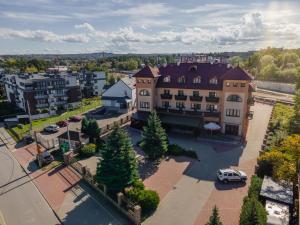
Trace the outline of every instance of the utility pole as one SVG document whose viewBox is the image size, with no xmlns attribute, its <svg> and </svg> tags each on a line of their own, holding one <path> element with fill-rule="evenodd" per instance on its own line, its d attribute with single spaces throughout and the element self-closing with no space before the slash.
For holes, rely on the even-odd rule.
<svg viewBox="0 0 300 225">
<path fill-rule="evenodd" d="M 71 149 L 71 143 L 69 131 L 69 124 L 67 124 L 67 132 L 68 140 L 69 148 L 69 152 Z"/>
</svg>

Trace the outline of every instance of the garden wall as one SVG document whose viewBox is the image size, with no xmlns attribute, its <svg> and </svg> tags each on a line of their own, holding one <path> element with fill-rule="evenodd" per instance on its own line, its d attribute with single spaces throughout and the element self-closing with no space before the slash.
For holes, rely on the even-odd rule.
<svg viewBox="0 0 300 225">
<path fill-rule="evenodd" d="M 264 89 L 268 90 L 281 92 L 291 94 L 295 94 L 296 86 L 295 84 L 285 83 L 278 82 L 266 81 L 261 81 L 257 80 L 255 81 L 254 81 L 257 87 L 257 88 Z"/>
</svg>

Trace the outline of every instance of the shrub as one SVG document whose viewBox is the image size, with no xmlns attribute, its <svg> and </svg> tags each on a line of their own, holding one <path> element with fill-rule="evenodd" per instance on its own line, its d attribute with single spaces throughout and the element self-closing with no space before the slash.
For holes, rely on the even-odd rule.
<svg viewBox="0 0 300 225">
<path fill-rule="evenodd" d="M 250 198 L 254 198 L 258 199 L 259 197 L 262 184 L 263 180 L 259 177 L 258 178 L 255 174 L 251 179 L 251 183 L 248 190 L 248 197 Z"/>
<path fill-rule="evenodd" d="M 80 151 L 80 153 L 84 155 L 85 156 L 91 156 L 95 154 L 96 150 L 96 145 L 94 144 L 86 144 Z"/>
<path fill-rule="evenodd" d="M 151 190 L 147 190 L 136 188 L 131 188 L 127 193 L 128 198 L 134 202 L 140 205 L 142 209 L 142 214 L 145 215 L 149 214 L 154 211 L 157 207 L 159 203 L 160 199 L 158 193 L 155 191 Z"/>
<path fill-rule="evenodd" d="M 170 144 L 168 147 L 168 152 L 166 152 L 170 155 L 177 156 L 185 156 L 197 159 L 197 155 L 194 151 L 188 150 L 186 150 L 182 147 L 176 144 Z"/>
<path fill-rule="evenodd" d="M 260 225 L 266 225 L 267 223 L 267 214 L 265 209 L 261 203 L 255 198 L 251 198 L 245 197 L 240 216 L 240 225 L 253 225 L 251 224 Z"/>
</svg>

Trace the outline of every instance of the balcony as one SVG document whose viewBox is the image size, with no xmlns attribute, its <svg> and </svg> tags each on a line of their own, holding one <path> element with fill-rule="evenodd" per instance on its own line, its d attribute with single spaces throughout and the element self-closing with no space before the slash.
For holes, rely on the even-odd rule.
<svg viewBox="0 0 300 225">
<path fill-rule="evenodd" d="M 68 103 L 65 101 L 57 101 L 56 100 L 55 105 L 64 105 Z"/>
<path fill-rule="evenodd" d="M 48 95 L 35 95 L 34 98 L 37 99 L 44 99 L 48 98 Z"/>
<path fill-rule="evenodd" d="M 206 97 L 206 102 L 209 102 L 218 103 L 220 98 L 218 97 L 212 96 L 208 96 L 210 97 Z"/>
<path fill-rule="evenodd" d="M 209 112 L 204 112 L 204 117 L 215 117 L 219 118 L 221 114 L 220 112 L 216 111 L 207 111 Z"/>
<path fill-rule="evenodd" d="M 66 96 L 66 94 L 64 93 L 54 93 L 53 96 L 55 97 L 59 97 Z"/>
<path fill-rule="evenodd" d="M 165 93 L 166 94 L 161 94 L 161 99 L 172 99 L 172 97 L 173 95 Z"/>
<path fill-rule="evenodd" d="M 175 100 L 179 100 L 183 101 L 187 100 L 187 96 L 185 95 L 175 95 Z"/>
<path fill-rule="evenodd" d="M 190 101 L 194 101 L 201 102 L 203 98 L 203 96 L 190 96 Z"/>
<path fill-rule="evenodd" d="M 43 103 L 41 104 L 36 104 L 36 108 L 48 108 L 49 106 L 49 104 L 47 103 Z"/>
<path fill-rule="evenodd" d="M 169 114 L 177 115 L 188 116 L 197 116 L 197 117 L 201 116 L 201 117 L 203 116 L 203 112 L 199 110 L 200 111 L 193 110 L 195 111 L 189 111 L 184 109 L 186 108 L 176 109 L 172 109 L 169 107 L 157 107 L 156 110 L 158 113 Z"/>
</svg>

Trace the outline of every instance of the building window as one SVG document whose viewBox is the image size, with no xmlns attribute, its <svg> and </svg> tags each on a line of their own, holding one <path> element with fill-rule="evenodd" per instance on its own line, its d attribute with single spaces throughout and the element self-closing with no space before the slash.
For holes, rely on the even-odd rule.
<svg viewBox="0 0 300 225">
<path fill-rule="evenodd" d="M 211 84 L 217 85 L 218 83 L 218 79 L 215 77 L 209 80 L 210 85 Z"/>
<path fill-rule="evenodd" d="M 202 109 L 201 108 L 201 104 L 197 103 L 191 103 L 191 109 L 198 110 Z"/>
<path fill-rule="evenodd" d="M 184 96 L 184 91 L 182 90 L 178 90 L 178 96 Z"/>
<path fill-rule="evenodd" d="M 195 97 L 199 96 L 199 91 L 193 91 L 193 96 Z"/>
<path fill-rule="evenodd" d="M 207 104 L 206 106 L 206 110 L 212 112 L 213 111 L 217 111 L 218 109 L 217 110 L 217 105 L 211 104 Z"/>
<path fill-rule="evenodd" d="M 184 76 L 180 76 L 178 79 L 178 83 L 185 83 L 185 77 Z"/>
<path fill-rule="evenodd" d="M 164 76 L 163 81 L 165 83 L 170 83 L 171 79 L 169 75 L 165 77 Z"/>
<path fill-rule="evenodd" d="M 165 108 L 169 108 L 170 107 L 170 103 L 167 101 L 162 101 L 162 107 Z"/>
<path fill-rule="evenodd" d="M 148 84 L 151 84 L 151 80 L 148 80 Z"/>
<path fill-rule="evenodd" d="M 233 83 L 233 87 L 238 87 L 238 83 Z"/>
<path fill-rule="evenodd" d="M 149 109 L 149 102 L 140 102 L 140 108 Z"/>
<path fill-rule="evenodd" d="M 170 94 L 170 90 L 166 89 L 165 88 L 164 93 L 165 95 L 169 95 Z"/>
<path fill-rule="evenodd" d="M 194 84 L 199 83 L 197 84 L 201 83 L 201 78 L 202 77 L 198 76 L 194 78 L 193 81 Z"/>
<path fill-rule="evenodd" d="M 226 109 L 226 116 L 231 117 L 240 117 L 240 110 L 236 109 Z"/>
<path fill-rule="evenodd" d="M 227 101 L 232 102 L 242 102 L 242 98 L 238 95 L 230 95 L 227 97 Z"/>
<path fill-rule="evenodd" d="M 226 87 L 230 87 L 230 83 L 228 82 L 226 82 Z"/>
<path fill-rule="evenodd" d="M 216 92 L 209 92 L 209 97 L 217 97 Z"/>
<path fill-rule="evenodd" d="M 239 84 L 242 86 L 240 87 L 245 87 L 247 85 L 244 83 Z"/>
<path fill-rule="evenodd" d="M 176 102 L 176 108 L 181 109 L 185 108 L 185 106 L 184 102 Z"/>
<path fill-rule="evenodd" d="M 150 94 L 148 90 L 144 89 L 139 92 L 140 96 L 150 96 Z"/>
</svg>

